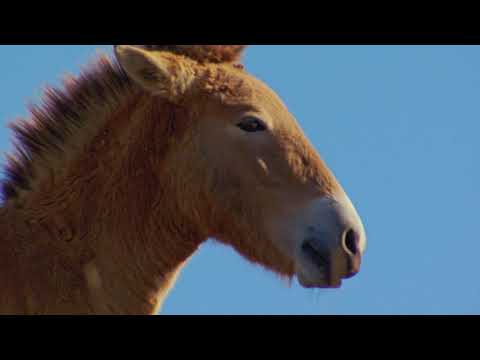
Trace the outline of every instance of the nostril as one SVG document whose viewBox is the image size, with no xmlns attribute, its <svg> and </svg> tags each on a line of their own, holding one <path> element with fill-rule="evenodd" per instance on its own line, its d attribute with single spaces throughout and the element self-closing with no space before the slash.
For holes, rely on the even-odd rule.
<svg viewBox="0 0 480 360">
<path fill-rule="evenodd" d="M 347 250 L 354 256 L 359 254 L 359 240 L 356 233 L 353 229 L 351 229 L 346 232 L 344 239 L 344 244 Z"/>
</svg>

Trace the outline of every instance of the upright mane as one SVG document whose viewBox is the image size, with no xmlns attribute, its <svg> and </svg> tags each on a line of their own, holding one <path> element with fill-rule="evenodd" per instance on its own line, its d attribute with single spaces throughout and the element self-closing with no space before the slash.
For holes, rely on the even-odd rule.
<svg viewBox="0 0 480 360">
<path fill-rule="evenodd" d="M 3 201 L 18 197 L 18 190 L 30 190 L 32 181 L 35 176 L 32 159 L 43 158 L 50 154 L 63 151 L 64 145 L 69 136 L 84 126 L 87 118 L 85 114 L 100 104 L 110 104 L 113 110 L 120 102 L 124 95 L 137 89 L 117 61 L 105 55 L 102 55 L 76 77 L 68 76 L 63 82 L 63 88 L 47 87 L 44 91 L 44 96 L 40 105 L 29 105 L 30 116 L 25 119 L 20 118 L 9 125 L 14 134 L 13 141 L 14 148 L 13 153 L 5 155 L 7 162 L 3 169 L 4 177 L 0 183 L 0 195 Z M 188 57 L 200 63 L 234 63 L 239 61 L 245 46 L 241 45 L 137 45 L 155 51 L 166 51 Z"/>
<path fill-rule="evenodd" d="M 13 138 L 14 152 L 6 155 L 7 162 L 4 168 L 4 179 L 2 179 L 0 193 L 4 201 L 18 196 L 18 190 L 30 190 L 32 181 L 35 175 L 32 164 L 34 158 L 44 158 L 48 155 L 57 152 L 62 152 L 66 140 L 73 133 L 85 125 L 85 114 L 92 107 L 105 102 L 119 102 L 121 95 L 132 88 L 132 84 L 118 63 L 105 55 L 101 55 L 96 61 L 89 66 L 77 77 L 67 76 L 63 82 L 63 89 L 50 87 L 45 88 L 41 105 L 29 105 L 30 116 L 26 119 L 22 118 L 16 120 L 9 125 L 14 134 Z"/>
</svg>

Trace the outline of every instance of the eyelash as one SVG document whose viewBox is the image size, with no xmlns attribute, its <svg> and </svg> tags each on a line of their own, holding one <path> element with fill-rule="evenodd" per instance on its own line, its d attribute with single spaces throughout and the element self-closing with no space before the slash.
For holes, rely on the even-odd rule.
<svg viewBox="0 0 480 360">
<path fill-rule="evenodd" d="M 259 119 L 254 117 L 246 117 L 238 124 L 237 125 L 239 128 L 246 132 L 256 132 L 265 131 L 266 127 L 263 122 Z"/>
</svg>

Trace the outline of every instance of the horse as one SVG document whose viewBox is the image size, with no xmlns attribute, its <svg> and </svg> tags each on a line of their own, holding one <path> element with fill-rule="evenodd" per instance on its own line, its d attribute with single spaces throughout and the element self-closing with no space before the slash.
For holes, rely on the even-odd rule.
<svg viewBox="0 0 480 360">
<path fill-rule="evenodd" d="M 231 247 L 247 260 L 284 279 L 296 278 L 304 288 L 339 288 L 345 280 L 358 274 L 366 247 L 366 233 L 360 217 L 345 191 L 309 141 L 298 123 L 277 94 L 264 83 L 249 73 L 242 62 L 245 45 L 115 45 L 113 56 L 100 55 L 77 76 L 66 76 L 61 87 L 46 87 L 41 104 L 29 106 L 29 116 L 12 121 L 14 150 L 8 155 L 1 184 L 2 204 L 0 210 L 0 314 L 51 315 L 119 314 L 144 315 L 157 314 L 185 265 L 207 239 L 214 239 Z"/>
</svg>

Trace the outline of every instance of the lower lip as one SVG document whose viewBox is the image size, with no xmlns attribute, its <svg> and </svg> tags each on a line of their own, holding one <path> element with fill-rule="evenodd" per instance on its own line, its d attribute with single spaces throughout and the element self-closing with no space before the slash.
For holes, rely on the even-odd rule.
<svg viewBox="0 0 480 360">
<path fill-rule="evenodd" d="M 317 288 L 320 289 L 336 289 L 341 288 L 342 284 L 342 283 L 341 279 L 336 282 L 328 282 L 326 281 L 321 283 L 319 282 L 315 283 L 313 282 L 307 281 L 299 277 L 300 286 L 301 284 L 304 288 L 311 289 Z"/>
<path fill-rule="evenodd" d="M 342 284 L 342 281 L 340 281 L 336 283 L 329 284 L 329 288 L 336 289 L 341 288 Z"/>
</svg>

